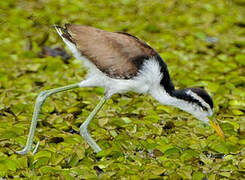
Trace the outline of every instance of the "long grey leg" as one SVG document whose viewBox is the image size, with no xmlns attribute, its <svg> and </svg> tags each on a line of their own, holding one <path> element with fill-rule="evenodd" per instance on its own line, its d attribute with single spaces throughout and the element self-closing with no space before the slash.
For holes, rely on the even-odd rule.
<svg viewBox="0 0 245 180">
<path fill-rule="evenodd" d="M 28 153 L 31 149 L 35 132 L 38 119 L 41 108 L 43 104 L 47 97 L 53 94 L 64 91 L 76 88 L 81 87 L 81 83 L 76 83 L 78 84 L 74 84 L 62 87 L 49 90 L 42 91 L 38 96 L 36 100 L 35 107 L 34 106 L 34 111 L 28 137 L 26 144 L 26 145 L 23 150 L 19 151 L 17 151 L 18 154 L 22 154 L 23 155 Z M 36 152 L 37 148 L 37 146 L 35 149 Z"/>
<path fill-rule="evenodd" d="M 106 101 L 107 98 L 105 97 L 103 97 L 94 109 L 90 114 L 88 117 L 80 127 L 80 133 L 81 135 L 85 140 L 92 148 L 96 153 L 100 152 L 101 150 L 101 149 L 97 143 L 93 140 L 89 133 L 87 129 L 89 124 L 94 117 L 97 113 L 102 107 Z"/>
</svg>

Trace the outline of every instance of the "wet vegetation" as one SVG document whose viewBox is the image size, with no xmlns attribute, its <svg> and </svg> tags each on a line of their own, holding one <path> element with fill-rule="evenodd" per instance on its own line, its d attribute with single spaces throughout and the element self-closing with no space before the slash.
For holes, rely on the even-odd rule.
<svg viewBox="0 0 245 180">
<path fill-rule="evenodd" d="M 92 1 L 88 0 L 77 1 L 59 0 L 1 0 L 0 5 L 0 115 L 0 179 L 93 179 L 98 178 L 111 179 L 192 179 L 196 180 L 235 179 L 244 179 L 245 161 L 244 157 L 245 149 L 245 120 L 244 116 L 245 110 L 245 33 L 244 0 L 199 0 L 165 0 L 140 1 L 132 0 L 113 1 L 99 0 Z M 89 25 L 111 31 L 123 31 L 133 34 L 147 42 L 158 51 L 166 62 L 176 87 L 199 86 L 204 87 L 213 97 L 215 104 L 215 115 L 224 131 L 226 138 L 225 142 L 208 126 L 203 124 L 190 115 L 177 109 L 161 105 L 151 97 L 132 93 L 121 95 L 115 95 L 109 100 L 90 125 L 89 131 L 103 149 L 101 153 L 95 154 L 78 133 L 79 127 L 95 106 L 105 90 L 98 88 L 85 88 L 57 94 L 47 99 L 42 109 L 34 142 L 41 141 L 37 154 L 19 155 L 14 152 L 23 148 L 26 141 L 32 116 L 35 99 L 42 90 L 50 89 L 82 81 L 86 72 L 79 61 L 74 59 L 52 27 L 53 23 L 62 25 L 68 22 Z"/>
</svg>

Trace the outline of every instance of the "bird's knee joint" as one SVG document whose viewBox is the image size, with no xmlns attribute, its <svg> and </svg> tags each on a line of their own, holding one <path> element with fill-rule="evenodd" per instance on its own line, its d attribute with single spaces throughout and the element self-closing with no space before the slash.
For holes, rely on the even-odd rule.
<svg viewBox="0 0 245 180">
<path fill-rule="evenodd" d="M 87 136 L 88 132 L 87 127 L 85 126 L 81 126 L 80 129 L 80 133 L 82 137 Z"/>
<path fill-rule="evenodd" d="M 47 95 L 48 91 L 49 90 L 43 90 L 45 91 L 41 91 L 38 96 L 38 97 L 42 97 Z"/>
<path fill-rule="evenodd" d="M 107 90 L 104 95 L 104 98 L 107 99 L 108 99 L 114 94 L 112 90 Z"/>
<path fill-rule="evenodd" d="M 39 102 L 41 102 L 46 99 L 46 98 L 48 94 L 48 90 L 43 90 L 45 91 L 41 91 L 38 96 L 36 101 Z"/>
</svg>

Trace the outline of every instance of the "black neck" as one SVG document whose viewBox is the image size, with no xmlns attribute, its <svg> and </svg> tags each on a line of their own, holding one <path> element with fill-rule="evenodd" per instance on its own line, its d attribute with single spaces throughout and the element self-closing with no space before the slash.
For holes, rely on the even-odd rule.
<svg viewBox="0 0 245 180">
<path fill-rule="evenodd" d="M 209 96 L 205 91 L 200 90 L 200 88 L 188 88 L 177 90 L 175 88 L 173 83 L 172 82 L 168 69 L 166 64 L 158 54 L 156 58 L 161 68 L 161 72 L 163 75 L 162 79 L 160 83 L 164 88 L 167 93 L 172 97 L 186 101 L 186 102 L 195 103 L 204 108 L 202 104 L 198 100 L 187 94 L 185 93 L 189 90 L 190 90 L 201 95 L 204 100 L 212 107 L 213 105 L 212 99 Z"/>
<path fill-rule="evenodd" d="M 160 82 L 161 85 L 167 93 L 169 95 L 177 100 L 183 100 L 188 103 L 192 103 L 196 104 L 206 110 L 207 110 L 207 107 L 201 103 L 200 98 L 208 104 L 209 104 L 210 108 L 213 109 L 213 103 L 212 99 L 205 90 L 204 90 L 200 88 L 188 88 L 176 90 L 169 74 L 169 72 L 167 66 L 160 56 L 160 55 L 157 54 L 156 59 L 158 62 L 161 68 L 162 78 Z M 187 93 L 189 90 L 193 93 L 200 97 L 199 99 L 194 97 Z M 156 93 L 155 96 L 160 102 L 161 100 L 161 99 Z M 165 103 L 167 102 L 163 102 L 161 103 Z"/>
<path fill-rule="evenodd" d="M 208 111 L 207 107 L 200 102 L 201 101 L 197 99 L 186 93 L 189 91 L 189 90 L 194 93 L 198 95 L 203 101 L 209 105 L 212 110 L 213 108 L 213 103 L 212 99 L 205 90 L 204 90 L 200 88 L 184 88 L 186 89 L 175 90 L 173 91 L 171 96 L 176 97 L 176 98 L 184 100 L 188 102 L 198 104 L 198 106 L 203 107 L 201 108 L 207 111 Z"/>
<path fill-rule="evenodd" d="M 158 62 L 161 68 L 162 78 L 162 79 L 160 83 L 164 88 L 167 93 L 171 95 L 172 95 L 172 94 L 175 90 L 174 84 L 172 82 L 168 69 L 166 64 L 160 56 L 160 55 L 157 54 L 156 59 Z"/>
<path fill-rule="evenodd" d="M 184 89 L 174 90 L 171 95 L 171 96 L 176 98 L 179 99 L 184 100 L 188 102 L 194 102 L 201 106 L 201 103 L 197 100 L 193 99 L 191 96 L 186 94 L 186 91 L 189 89 L 187 88 Z"/>
</svg>

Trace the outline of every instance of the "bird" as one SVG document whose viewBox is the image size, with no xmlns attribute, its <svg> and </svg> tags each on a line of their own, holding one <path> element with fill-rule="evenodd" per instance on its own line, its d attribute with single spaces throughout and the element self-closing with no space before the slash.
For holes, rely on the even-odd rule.
<svg viewBox="0 0 245 180">
<path fill-rule="evenodd" d="M 103 106 L 107 100 L 115 94 L 119 93 L 123 94 L 129 91 L 133 91 L 137 93 L 148 94 L 157 100 L 160 104 L 172 106 L 180 109 L 189 113 L 199 120 L 212 126 L 221 138 L 225 139 L 224 134 L 217 121 L 213 116 L 214 112 L 214 106 L 213 101 L 209 94 L 202 88 L 193 87 L 181 89 L 176 89 L 172 81 L 166 64 L 156 50 L 135 36 L 125 32 L 111 32 L 89 26 L 73 24 L 65 24 L 64 28 L 55 24 L 54 27 L 58 34 L 73 54 L 75 58 L 82 61 L 84 66 L 88 71 L 85 79 L 78 83 L 58 88 L 43 91 L 38 95 L 34 109 L 31 125 L 26 145 L 23 150 L 16 152 L 19 154 L 27 154 L 31 149 L 36 128 L 37 122 L 42 105 L 47 97 L 53 94 L 64 91 L 76 88 L 91 87 L 101 87 L 105 89 L 104 95 L 94 109 L 80 127 L 80 134 L 93 150 L 96 154 L 102 150 L 98 144 L 93 139 L 88 131 L 88 126 L 97 113 Z M 38 142 L 33 152 L 37 152 Z"/>
</svg>

